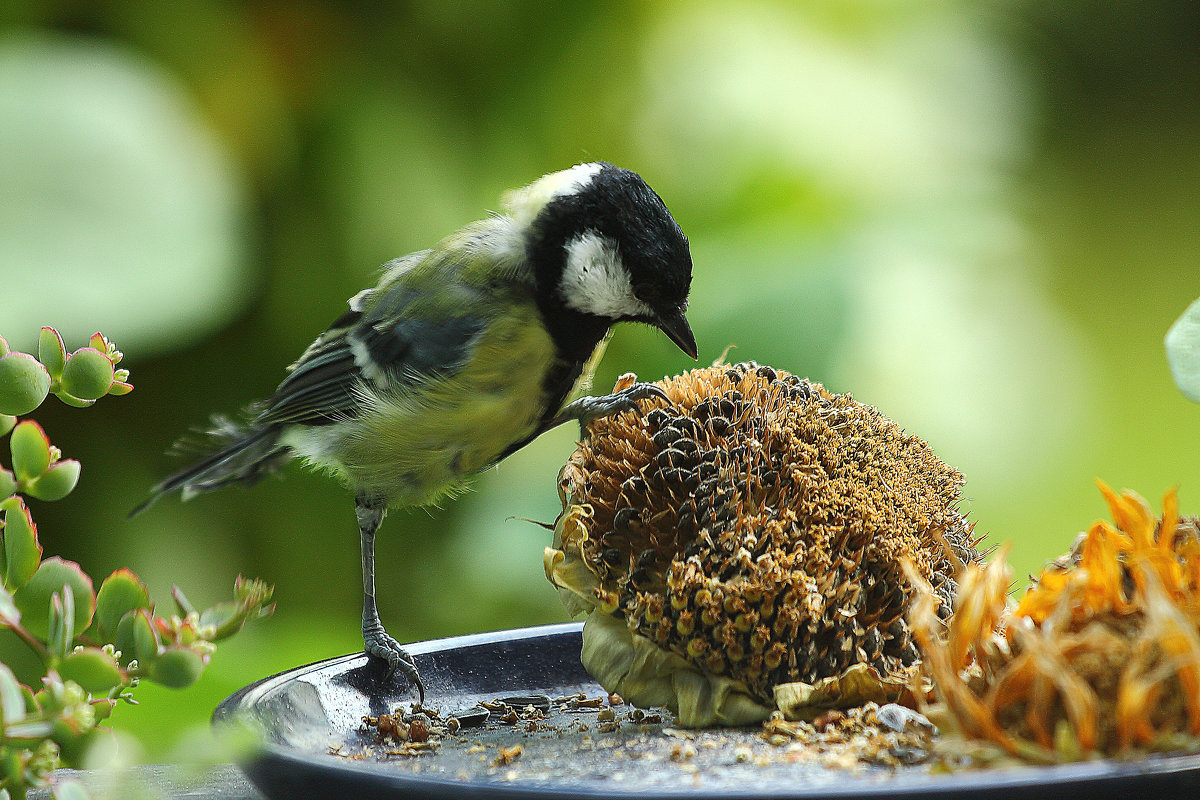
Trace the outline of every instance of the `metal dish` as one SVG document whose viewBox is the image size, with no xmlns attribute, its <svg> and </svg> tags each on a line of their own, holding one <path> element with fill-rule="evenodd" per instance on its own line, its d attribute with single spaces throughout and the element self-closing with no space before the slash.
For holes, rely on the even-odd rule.
<svg viewBox="0 0 1200 800">
<path fill-rule="evenodd" d="M 590 709 L 550 710 L 544 723 L 466 727 L 445 739 L 436 753 L 414 757 L 390 756 L 361 719 L 389 713 L 413 700 L 400 679 L 383 686 L 381 666 L 359 654 L 324 661 L 261 680 L 228 697 L 213 714 L 216 725 L 247 719 L 262 730 L 263 746 L 242 768 L 266 797 L 294 800 L 337 798 L 576 798 L 580 797 L 657 798 L 932 798 L 966 796 L 973 798 L 1075 798 L 1116 797 L 1195 798 L 1200 790 L 1200 755 L 1161 756 L 1128 762 L 1100 761 L 1061 765 L 931 774 L 922 767 L 833 769 L 817 760 L 770 760 L 772 748 L 753 730 L 694 733 L 671 730 L 669 713 L 659 722 L 621 723 L 603 733 Z M 427 705 L 447 716 L 478 708 L 477 703 L 511 695 L 563 697 L 581 692 L 599 699 L 607 696 L 580 665 L 581 625 L 567 624 L 459 637 L 409 645 L 428 687 Z M 501 750 L 521 744 L 520 755 L 506 760 Z"/>
</svg>

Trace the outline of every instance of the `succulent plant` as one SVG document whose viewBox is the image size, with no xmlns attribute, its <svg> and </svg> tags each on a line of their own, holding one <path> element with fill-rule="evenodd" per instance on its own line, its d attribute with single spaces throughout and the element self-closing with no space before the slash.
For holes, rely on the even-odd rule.
<svg viewBox="0 0 1200 800">
<path fill-rule="evenodd" d="M 1015 607 L 1006 601 L 1011 576 L 1002 554 L 986 566 L 964 564 L 955 614 L 945 627 L 934 610 L 937 598 L 929 584 L 912 570 L 911 578 L 919 590 L 911 615 L 927 674 L 932 679 L 946 719 L 964 737 L 998 746 L 1016 757 L 1041 762 L 1070 761 L 1102 755 L 1128 755 L 1157 750 L 1200 749 L 1200 519 L 1180 517 L 1174 490 L 1165 495 L 1161 520 L 1137 493 L 1117 493 L 1100 483 L 1114 522 L 1098 521 L 1078 537 L 1071 550 L 1045 568 Z"/>
<path fill-rule="evenodd" d="M 20 416 L 35 410 L 51 392 L 71 406 L 87 407 L 105 395 L 123 395 L 132 391 L 128 370 L 115 368 L 124 356 L 99 332 L 92 336 L 87 347 L 81 348 L 68 355 L 60 335 L 54 328 L 46 327 L 41 330 L 38 358 L 11 350 L 5 340 L 0 337 L 0 416 Z"/>
<path fill-rule="evenodd" d="M 891 701 L 904 694 L 919 657 L 905 616 L 911 589 L 901 570 L 905 558 L 936 588 L 940 614 L 948 617 L 955 589 L 949 546 L 961 561 L 979 560 L 970 526 L 958 509 L 963 476 L 936 457 L 921 439 L 905 432 L 875 409 L 783 371 L 748 363 L 695 370 L 659 383 L 672 402 L 646 401 L 638 409 L 589 423 L 584 440 L 559 475 L 563 510 L 556 522 L 554 547 L 545 552 L 545 571 L 570 611 L 589 613 L 584 632 L 583 663 L 604 687 L 637 704 L 671 706 L 683 725 L 742 724 L 763 719 L 777 708 L 795 718 L 812 717 L 825 708 Z"/>
<path fill-rule="evenodd" d="M 157 617 L 146 588 L 132 571 L 118 568 L 95 590 L 93 580 L 75 563 L 56 556 L 44 558 L 37 527 L 22 495 L 45 501 L 59 501 L 73 490 L 80 476 L 80 462 L 63 457 L 35 420 L 18 420 L 53 394 L 69 405 L 86 408 L 105 395 L 123 395 L 132 390 L 126 370 L 115 368 L 122 354 L 98 332 L 85 347 L 68 354 L 55 329 L 42 328 L 38 358 L 14 351 L 0 338 L 0 436 L 8 435 L 12 469 L 0 465 L 0 798 L 24 798 L 29 788 L 45 786 L 52 771 L 61 766 L 78 766 L 100 724 L 120 701 L 133 702 L 133 690 L 143 678 L 171 687 L 186 687 L 199 678 L 214 649 L 214 643 L 239 631 L 246 621 L 271 613 L 272 588 L 257 580 L 236 579 L 233 601 L 198 612 L 176 588 L 174 614 Z M 73 797 L 85 796 L 77 785 L 63 791 Z"/>
</svg>

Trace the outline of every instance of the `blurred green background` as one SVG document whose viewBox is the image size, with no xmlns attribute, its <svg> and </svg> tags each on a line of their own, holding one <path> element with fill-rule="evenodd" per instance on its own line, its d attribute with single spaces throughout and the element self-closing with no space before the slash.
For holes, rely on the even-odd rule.
<svg viewBox="0 0 1200 800">
<path fill-rule="evenodd" d="M 118 710 L 116 726 L 135 729 L 156 757 L 235 688 L 276 671 L 360 648 L 359 557 L 350 497 L 330 481 L 292 467 L 286 478 L 181 504 L 172 498 L 131 522 L 124 515 L 176 462 L 162 453 L 181 433 L 272 391 L 285 367 L 390 257 L 424 247 L 496 206 L 500 192 L 583 160 L 605 159 L 638 170 L 667 202 L 693 243 L 695 274 L 691 315 L 705 363 L 735 343 L 733 354 L 804 374 L 879 407 L 965 472 L 972 516 L 993 542 L 1012 540 L 1017 574 L 1033 571 L 1105 511 L 1093 479 L 1139 490 L 1157 507 L 1164 489 L 1178 484 L 1184 511 L 1200 512 L 1200 411 L 1173 388 L 1161 347 L 1166 328 L 1200 292 L 1200 59 L 1200 7 L 1186 3 L 844 0 L 836 3 L 287 2 L 12 0 L 0 6 L 0 336 L 31 349 L 41 324 L 57 325 L 74 348 L 99 328 L 125 350 L 136 392 L 83 413 L 51 401 L 38 417 L 63 452 L 85 462 L 80 488 L 67 502 L 34 507 L 46 552 L 75 559 L 98 578 L 125 564 L 147 580 L 160 604 L 178 582 L 198 604 L 224 598 L 239 571 L 276 584 L 278 614 L 219 649 L 203 682 L 181 694 L 143 687 L 141 710 Z M 559 621 L 565 616 L 540 564 L 547 531 L 515 518 L 554 519 L 556 469 L 572 450 L 572 429 L 547 435 L 475 481 L 471 492 L 437 510 L 393 513 L 380 536 L 380 607 L 389 629 L 402 641 Z M 690 365 L 660 333 L 627 326 L 617 333 L 596 380 L 602 390 L 626 369 L 652 379 Z"/>
</svg>

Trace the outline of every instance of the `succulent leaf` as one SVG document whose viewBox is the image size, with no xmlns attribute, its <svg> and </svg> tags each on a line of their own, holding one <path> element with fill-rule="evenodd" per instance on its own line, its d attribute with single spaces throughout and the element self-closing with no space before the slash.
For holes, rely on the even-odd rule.
<svg viewBox="0 0 1200 800">
<path fill-rule="evenodd" d="M 215 632 L 213 639 L 221 638 L 220 634 L 224 632 L 226 628 L 231 628 L 235 631 L 240 628 L 245 619 L 243 614 L 240 620 L 238 618 L 242 609 L 234 602 L 226 601 L 215 605 L 203 611 L 199 617 L 199 626 L 204 627 L 212 626 Z"/>
<path fill-rule="evenodd" d="M 204 627 L 212 626 L 212 632 L 208 640 L 215 642 L 227 638 L 240 630 L 248 620 L 270 615 L 275 607 L 270 602 L 273 592 L 273 587 L 260 580 L 248 580 L 239 575 L 235 583 L 235 601 L 220 603 L 199 613 L 199 626 Z"/>
<path fill-rule="evenodd" d="M 97 700 L 93 701 L 92 706 L 95 712 L 95 718 L 98 723 L 102 722 L 109 718 L 118 701 L 117 698 L 109 698 L 103 701 Z M 122 677 L 122 683 L 128 682 L 129 678 L 123 672 Z M 128 693 L 129 689 L 125 689 L 124 692 L 118 694 L 119 698 L 123 694 Z"/>
<path fill-rule="evenodd" d="M 74 396 L 59 388 L 55 393 L 58 398 L 66 405 L 77 408 L 87 408 L 95 404 L 96 400 L 85 400 Z"/>
<path fill-rule="evenodd" d="M 5 499 L 11 496 L 17 491 L 18 485 L 17 479 L 14 474 L 0 465 L 0 499 Z"/>
<path fill-rule="evenodd" d="M 237 602 L 245 607 L 260 606 L 269 602 L 273 595 L 273 587 L 260 579 L 248 579 L 239 574 L 235 580 L 234 592 Z"/>
<path fill-rule="evenodd" d="M 38 407 L 45 400 L 51 385 L 51 378 L 45 367 L 33 357 L 27 354 L 16 352 L 10 352 L 0 358 L 0 414 L 20 416 L 29 413 Z"/>
<path fill-rule="evenodd" d="M 6 340 L 2 337 L 0 337 L 0 358 L 6 355 L 10 352 L 10 348 Z"/>
<path fill-rule="evenodd" d="M 50 441 L 39 424 L 31 420 L 24 420 L 15 427 L 10 438 L 10 447 L 13 469 L 19 481 L 27 481 L 42 475 L 50 465 L 52 458 Z"/>
<path fill-rule="evenodd" d="M 192 604 L 188 599 L 180 587 L 176 585 L 172 587 L 172 597 L 176 605 L 179 615 L 184 617 L 197 612 Z"/>
<path fill-rule="evenodd" d="M 38 357 L 52 378 L 57 380 L 61 377 L 66 361 L 66 351 L 62 338 L 54 328 L 46 326 L 42 328 L 40 333 Z"/>
<path fill-rule="evenodd" d="M 0 626 L 12 627 L 16 625 L 20 622 L 20 613 L 14 604 L 12 596 L 10 592 L 0 586 Z"/>
<path fill-rule="evenodd" d="M 132 571 L 126 568 L 121 568 L 109 575 L 103 582 L 97 594 L 97 606 L 96 621 L 101 637 L 107 641 L 113 640 L 122 619 L 130 612 L 140 610 L 152 611 L 148 589 Z"/>
<path fill-rule="evenodd" d="M 54 722 L 50 738 L 58 745 L 63 765 L 81 765 L 89 744 L 96 738 L 95 715 L 89 703 L 81 700 L 76 702 Z M 80 694 L 87 695 L 81 691 L 81 687 L 72 687 Z"/>
<path fill-rule="evenodd" d="M 69 650 L 74 636 L 74 594 L 69 584 L 63 586 L 61 592 L 53 592 L 50 597 L 49 630 L 46 640 L 50 652 L 59 658 L 64 657 Z"/>
<path fill-rule="evenodd" d="M 17 417 L 13 415 L 0 413 L 0 436 L 3 436 L 9 433 L 15 426 L 17 422 Z"/>
<path fill-rule="evenodd" d="M 6 665 L 0 663 L 0 713 L 5 728 L 26 718 L 26 705 L 25 696 L 21 686 L 11 669 Z"/>
<path fill-rule="evenodd" d="M 56 642 L 61 643 L 63 628 L 63 609 L 62 598 L 58 592 L 53 592 L 50 597 L 49 605 L 48 632 L 45 638 L 49 652 L 53 655 L 61 657 L 65 651 L 61 646 L 56 646 Z"/>
<path fill-rule="evenodd" d="M 69 654 L 59 663 L 58 670 L 62 679 L 75 681 L 84 689 L 94 695 L 103 696 L 124 682 L 124 677 L 114 658 L 98 648 L 86 647 Z"/>
<path fill-rule="evenodd" d="M 62 596 L 64 586 L 71 586 L 74 608 L 72 630 L 83 631 L 90 624 L 95 611 L 95 598 L 92 581 L 76 563 L 54 556 L 43 561 L 28 582 L 13 592 L 14 603 L 21 613 L 25 628 L 34 636 L 44 641 L 49 637 L 49 620 L 47 612 L 51 605 L 52 594 L 57 593 Z"/>
<path fill-rule="evenodd" d="M 35 498 L 44 501 L 54 501 L 61 500 L 73 491 L 78 481 L 81 465 L 76 459 L 64 459 L 53 464 L 41 476 L 30 481 L 24 487 L 26 493 Z"/>
<path fill-rule="evenodd" d="M 61 378 L 62 389 L 75 398 L 83 400 L 95 400 L 107 394 L 111 388 L 114 378 L 114 366 L 106 353 L 93 347 L 86 347 L 76 351 L 67 359 Z"/>
<path fill-rule="evenodd" d="M 202 673 L 206 662 L 206 658 L 191 648 L 177 647 L 166 650 L 150 665 L 149 679 L 169 688 L 184 688 L 195 682 Z"/>
<path fill-rule="evenodd" d="M 47 673 L 44 648 L 32 647 L 11 628 L 0 626 L 0 662 L 11 669 L 19 682 L 27 686 L 41 686 L 41 678 Z"/>
<path fill-rule="evenodd" d="M 119 662 L 122 667 L 128 667 L 136 658 L 134 650 L 135 646 L 133 632 L 133 626 L 137 611 L 132 611 L 126 613 L 119 621 L 111 638 L 111 642 L 119 653 Z"/>
<path fill-rule="evenodd" d="M 26 505 L 18 498 L 15 504 L 10 504 L 5 508 L 3 536 L 3 584 L 5 589 L 11 592 L 16 591 L 27 583 L 37 570 L 41 560 L 42 548 L 38 540 L 37 528 Z"/>
<path fill-rule="evenodd" d="M 132 640 L 132 653 L 144 668 L 152 664 L 158 658 L 162 648 L 160 637 L 148 611 L 141 609 L 133 613 L 131 626 Z"/>
</svg>

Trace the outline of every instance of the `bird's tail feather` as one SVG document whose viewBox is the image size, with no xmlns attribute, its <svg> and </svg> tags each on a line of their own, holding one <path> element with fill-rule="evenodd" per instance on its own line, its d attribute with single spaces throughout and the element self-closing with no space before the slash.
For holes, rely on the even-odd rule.
<svg viewBox="0 0 1200 800">
<path fill-rule="evenodd" d="M 197 494 L 236 484 L 250 485 L 278 469 L 291 455 L 289 446 L 279 443 L 280 427 L 276 425 L 239 425 L 225 418 L 215 417 L 213 429 L 207 433 L 205 448 L 209 453 L 206 457 L 166 478 L 150 490 L 149 495 L 130 512 L 129 517 L 139 514 L 163 496 L 179 490 L 184 501 Z"/>
</svg>

